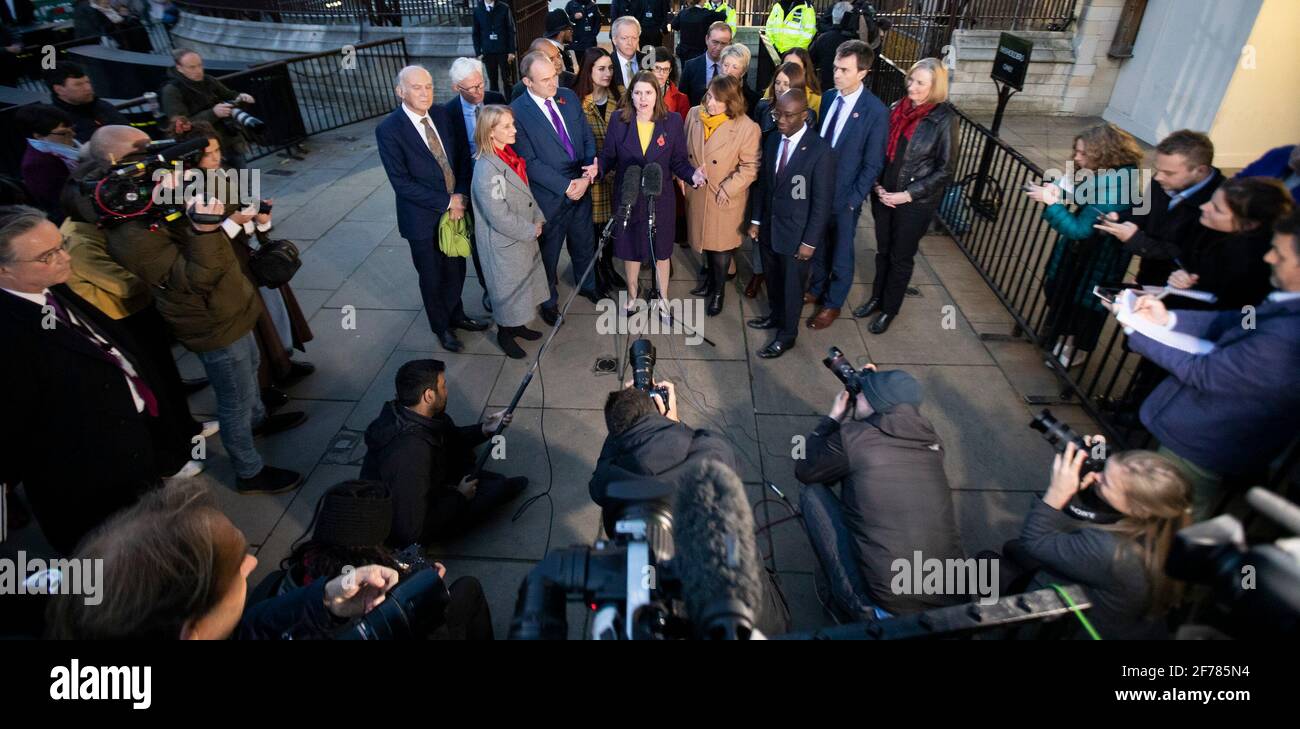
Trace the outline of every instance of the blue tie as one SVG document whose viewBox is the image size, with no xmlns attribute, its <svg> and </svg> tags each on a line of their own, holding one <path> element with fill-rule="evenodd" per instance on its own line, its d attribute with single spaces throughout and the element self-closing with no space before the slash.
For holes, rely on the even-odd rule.
<svg viewBox="0 0 1300 729">
<path fill-rule="evenodd" d="M 843 105 L 843 97 L 837 94 L 833 111 L 828 124 L 823 133 L 823 137 L 832 143 L 832 147 L 834 147 L 835 131 L 838 126 L 839 120 Z"/>
</svg>

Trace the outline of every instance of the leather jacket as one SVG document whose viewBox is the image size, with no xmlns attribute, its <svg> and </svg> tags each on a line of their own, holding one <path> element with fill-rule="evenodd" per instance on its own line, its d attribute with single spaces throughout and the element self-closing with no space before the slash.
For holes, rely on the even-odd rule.
<svg viewBox="0 0 1300 729">
<path fill-rule="evenodd" d="M 951 104 L 944 102 L 939 104 L 920 121 L 906 147 L 903 162 L 899 172 L 898 186 L 911 194 L 913 204 L 935 202 L 941 198 L 953 178 L 957 162 L 959 120 Z"/>
</svg>

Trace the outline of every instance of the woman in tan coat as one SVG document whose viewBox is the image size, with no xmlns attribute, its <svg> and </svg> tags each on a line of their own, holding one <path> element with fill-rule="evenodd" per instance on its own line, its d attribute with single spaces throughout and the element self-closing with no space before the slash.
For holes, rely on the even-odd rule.
<svg viewBox="0 0 1300 729">
<path fill-rule="evenodd" d="M 704 170 L 707 183 L 698 188 L 686 188 L 688 239 L 693 250 L 708 256 L 708 278 L 691 294 L 707 296 L 706 314 L 716 316 L 722 310 L 726 278 L 734 250 L 739 247 L 742 231 L 747 229 L 746 211 L 748 190 L 757 177 L 759 167 L 760 127 L 746 115 L 745 101 L 738 82 L 729 76 L 719 75 L 713 79 L 699 106 L 692 108 L 687 115 L 686 132 L 688 154 L 691 165 Z"/>
</svg>

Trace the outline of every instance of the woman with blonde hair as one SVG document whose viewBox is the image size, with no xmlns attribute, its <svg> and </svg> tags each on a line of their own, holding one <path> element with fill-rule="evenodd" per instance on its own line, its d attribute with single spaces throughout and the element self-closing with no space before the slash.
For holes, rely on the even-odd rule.
<svg viewBox="0 0 1300 729">
<path fill-rule="evenodd" d="M 867 329 L 874 334 L 883 334 L 900 312 L 913 270 L 915 253 L 954 174 L 959 145 L 956 113 L 948 100 L 948 71 L 938 59 L 926 58 L 915 63 L 906 74 L 906 95 L 893 105 L 890 113 L 884 170 L 874 188 L 871 203 L 877 241 L 875 276 L 870 299 L 852 312 L 859 319 L 879 312 Z"/>
<path fill-rule="evenodd" d="M 474 215 L 475 235 L 497 332 L 498 343 L 509 358 L 522 359 L 526 354 L 514 339 L 538 340 L 542 334 L 528 327 L 539 305 L 549 298 L 549 289 L 537 241 L 545 219 L 529 187 L 526 163 L 512 148 L 516 138 L 514 115 L 508 106 L 488 105 L 481 109 L 475 130 L 477 152 L 471 193 Z"/>
</svg>

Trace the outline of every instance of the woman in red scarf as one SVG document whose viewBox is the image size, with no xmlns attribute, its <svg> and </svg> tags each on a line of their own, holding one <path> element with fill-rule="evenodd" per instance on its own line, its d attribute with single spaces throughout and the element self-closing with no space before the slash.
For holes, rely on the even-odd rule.
<svg viewBox="0 0 1300 729">
<path fill-rule="evenodd" d="M 475 131 L 477 152 L 471 192 L 475 230 L 475 241 L 497 329 L 498 344 L 509 357 L 519 359 L 527 356 L 514 337 L 532 341 L 540 339 L 541 333 L 526 326 L 534 319 L 537 306 L 549 298 L 549 290 L 537 240 L 545 220 L 530 189 L 525 161 L 512 149 L 516 134 L 513 114 L 507 106 L 487 105 L 481 109 Z"/>
<path fill-rule="evenodd" d="M 898 314 L 912 273 L 919 240 L 924 234 L 953 176 L 958 148 L 956 114 L 947 100 L 947 70 L 939 60 L 927 57 L 914 64 L 907 73 L 907 95 L 895 104 L 891 112 L 884 173 L 874 188 L 872 208 L 877 240 L 876 271 L 871 298 L 852 312 L 859 318 L 877 314 L 867 329 L 874 334 L 883 334 Z"/>
</svg>

